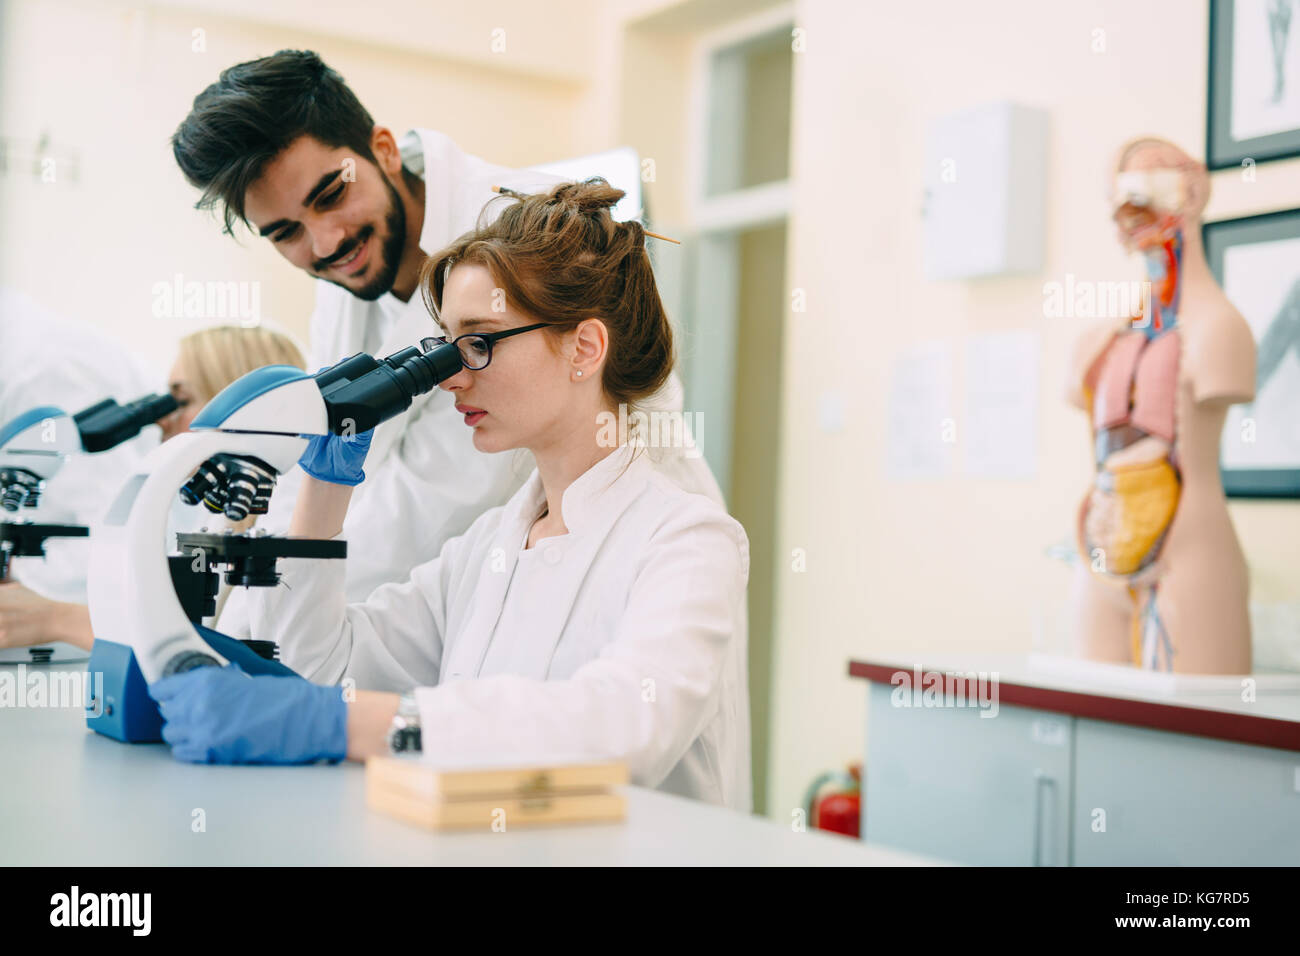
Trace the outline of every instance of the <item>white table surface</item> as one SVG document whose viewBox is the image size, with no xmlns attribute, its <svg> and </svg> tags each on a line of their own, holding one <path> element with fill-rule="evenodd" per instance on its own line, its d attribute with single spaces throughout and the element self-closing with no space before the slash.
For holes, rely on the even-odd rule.
<svg viewBox="0 0 1300 956">
<path fill-rule="evenodd" d="M 639 787 L 627 787 L 628 813 L 625 822 L 521 828 L 504 833 L 442 833 L 415 828 L 365 807 L 363 767 L 357 765 L 293 767 L 231 767 L 184 764 L 173 759 L 164 744 L 127 745 L 88 731 L 80 708 L 0 708 L 0 865 L 924 865 L 936 862 L 822 832 L 795 832 L 787 825 Z M 195 809 L 204 810 L 206 832 L 192 831 Z M 76 669 L 75 665 L 51 665 L 46 670 Z"/>
</svg>

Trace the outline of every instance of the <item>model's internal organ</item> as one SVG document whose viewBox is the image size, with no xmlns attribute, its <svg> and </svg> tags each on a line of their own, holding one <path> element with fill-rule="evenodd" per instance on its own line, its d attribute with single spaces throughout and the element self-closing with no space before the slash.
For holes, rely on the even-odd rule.
<svg viewBox="0 0 1300 956">
<path fill-rule="evenodd" d="M 1125 575 L 1134 574 L 1150 564 L 1158 554 L 1158 547 L 1176 509 L 1179 490 L 1177 474 L 1166 460 L 1116 467 L 1099 472 L 1090 500 L 1085 532 L 1090 554 L 1100 554 L 1100 567 L 1110 574 Z"/>
<path fill-rule="evenodd" d="M 1154 563 L 1179 502 L 1180 481 L 1173 450 L 1175 442 L 1175 402 L 1181 337 L 1175 328 L 1151 337 L 1142 329 L 1117 334 L 1103 354 L 1091 391 L 1097 472 L 1083 515 L 1083 542 L 1092 567 L 1100 573 L 1129 577 Z"/>
</svg>

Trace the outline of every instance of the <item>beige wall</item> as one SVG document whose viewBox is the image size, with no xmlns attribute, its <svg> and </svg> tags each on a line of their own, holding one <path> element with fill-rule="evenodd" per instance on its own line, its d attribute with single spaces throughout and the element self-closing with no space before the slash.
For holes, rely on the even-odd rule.
<svg viewBox="0 0 1300 956">
<path fill-rule="evenodd" d="M 603 54 L 595 38 L 600 7 L 610 5 L 604 0 L 490 0 L 472 4 L 457 0 L 371 0 L 364 5 L 348 0 L 149 0 L 150 7 L 180 11 L 192 22 L 201 26 L 214 15 L 281 28 L 299 36 L 324 33 L 345 37 L 352 42 L 415 53 L 423 59 L 512 72 L 523 78 L 543 77 L 586 83 Z"/>
<path fill-rule="evenodd" d="M 154 285 L 180 274 L 188 281 L 245 281 L 258 283 L 261 316 L 305 337 L 313 296 L 311 280 L 287 266 L 264 239 L 223 237 L 213 219 L 192 209 L 195 191 L 185 183 L 170 154 L 168 140 L 194 98 L 226 66 L 286 47 L 314 48 L 347 79 L 378 121 L 400 132 L 416 124 L 440 128 L 470 151 L 504 164 L 525 165 L 600 148 L 577 110 L 586 87 L 549 65 L 564 58 L 563 46 L 552 43 L 548 64 L 524 40 L 533 26 L 527 2 L 499 8 L 497 19 L 516 40 L 496 60 L 439 59 L 432 53 L 395 45 L 391 29 L 386 42 L 357 40 L 218 15 L 198 5 L 155 5 L 99 0 L 7 0 L 0 53 L 0 135 L 29 144 L 48 131 L 53 141 L 80 153 L 80 181 L 43 183 L 12 169 L 0 178 L 0 284 L 13 286 L 66 315 L 92 323 L 130 346 L 162 374 L 170 364 L 178 337 L 213 320 L 159 319 L 152 315 Z M 407 7 L 392 3 L 367 6 L 368 17 Z M 204 52 L 193 51 L 194 29 L 203 29 Z M 346 31 L 346 17 L 316 21 Z M 588 57 L 572 61 L 587 70 Z"/>
<path fill-rule="evenodd" d="M 1042 284 L 1070 273 L 1095 280 L 1135 279 L 1139 273 L 1116 246 L 1103 197 L 1107 164 L 1120 141 L 1142 132 L 1161 133 L 1199 156 L 1204 142 L 1207 8 L 1203 1 L 1043 3 L 1039 0 L 929 4 L 800 1 L 797 18 L 807 37 L 807 52 L 796 56 L 795 203 L 788 285 L 807 290 L 808 312 L 788 315 L 779 547 L 775 557 L 778 601 L 771 814 L 786 820 L 813 774 L 862 755 L 866 687 L 845 676 L 848 660 L 885 652 L 926 655 L 959 650 L 1029 650 L 1037 600 L 1051 608 L 1062 598 L 1065 573 L 1043 550 L 1064 537 L 1090 470 L 1086 421 L 1060 401 L 1066 347 L 1079 328 L 1077 321 L 1044 319 Z M 901 351 L 919 342 L 1011 329 L 1035 329 L 1043 336 L 1037 479 L 1010 482 L 961 478 L 903 484 L 885 478 L 886 414 L 891 365 Z M 1032 278 L 938 283 L 923 280 L 920 260 L 923 145 L 927 121 L 950 110 L 1008 98 L 1051 113 L 1045 273 Z M 1233 505 L 1259 598 L 1296 597 L 1300 511 L 1293 502 Z M 1212 218 L 1300 205 L 1300 162 L 1262 164 L 1252 185 L 1232 171 L 1216 174 Z M 819 395 L 827 390 L 845 397 L 846 428 L 830 435 L 816 428 Z M 806 549 L 807 572 L 791 572 L 790 551 Z M 1096 28 L 1105 30 L 1106 52 L 1091 52 Z"/>
</svg>

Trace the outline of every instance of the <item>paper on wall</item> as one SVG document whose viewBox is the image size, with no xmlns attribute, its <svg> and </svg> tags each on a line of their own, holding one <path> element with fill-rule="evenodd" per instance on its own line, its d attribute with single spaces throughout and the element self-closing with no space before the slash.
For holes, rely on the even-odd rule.
<svg viewBox="0 0 1300 956">
<path fill-rule="evenodd" d="M 952 405 L 953 348 L 948 342 L 933 342 L 907 350 L 895 360 L 890 387 L 887 462 L 887 475 L 894 479 L 919 479 L 943 477 L 951 471 L 955 428 Z"/>
<path fill-rule="evenodd" d="M 974 336 L 967 340 L 965 351 L 965 403 L 960 442 L 963 452 L 963 472 L 967 475 L 986 478 L 1032 479 L 1037 471 L 1039 385 L 1041 336 L 1035 331 L 1018 330 Z"/>
</svg>

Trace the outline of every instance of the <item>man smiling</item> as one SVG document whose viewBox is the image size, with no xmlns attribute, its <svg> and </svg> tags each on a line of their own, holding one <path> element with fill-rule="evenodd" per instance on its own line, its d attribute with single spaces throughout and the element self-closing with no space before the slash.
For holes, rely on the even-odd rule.
<svg viewBox="0 0 1300 956">
<path fill-rule="evenodd" d="M 446 135 L 430 130 L 413 130 L 400 139 L 376 123 L 344 81 L 313 52 L 288 50 L 229 68 L 194 100 L 193 109 L 173 135 L 173 153 L 185 177 L 202 192 L 197 206 L 219 210 L 227 233 L 242 225 L 269 241 L 290 264 L 318 279 L 311 329 L 311 368 L 326 366 L 358 351 L 384 356 L 438 332 L 415 289 L 422 260 L 473 227 L 497 184 L 523 192 L 539 191 L 558 180 L 543 173 L 500 168 L 461 151 Z M 507 500 L 528 474 L 511 456 L 480 454 L 447 393 L 437 389 L 416 401 L 409 412 L 376 428 L 361 485 L 343 533 L 349 542 L 348 599 L 361 601 L 380 583 L 405 579 L 411 568 L 437 553 L 443 541 L 463 531 L 480 513 Z"/>
</svg>

